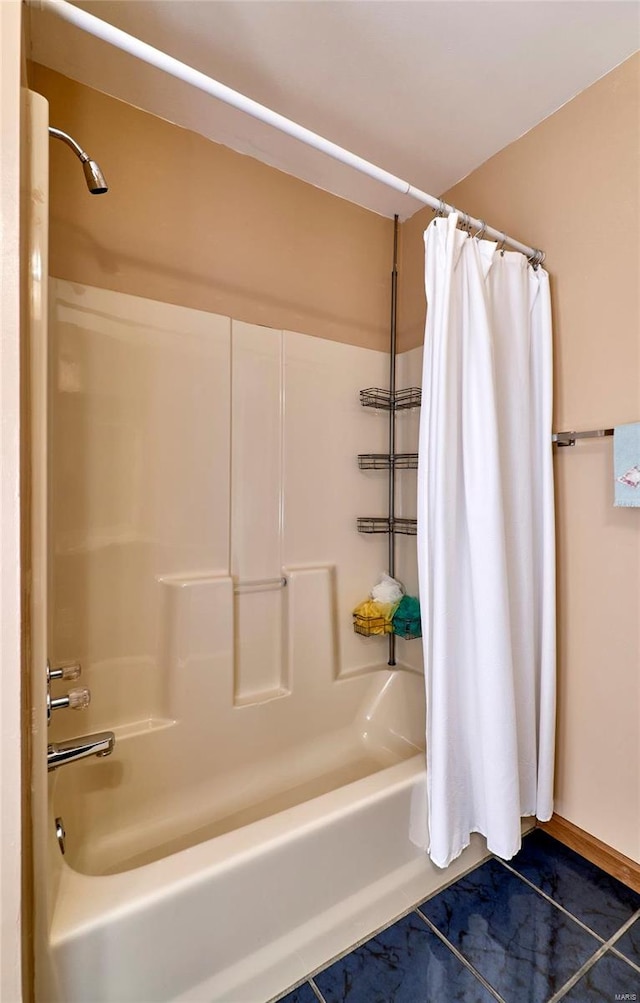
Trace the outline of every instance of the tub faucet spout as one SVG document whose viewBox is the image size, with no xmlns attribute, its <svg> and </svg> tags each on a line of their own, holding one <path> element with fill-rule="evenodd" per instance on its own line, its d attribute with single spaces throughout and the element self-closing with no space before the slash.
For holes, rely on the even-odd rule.
<svg viewBox="0 0 640 1003">
<path fill-rule="evenodd" d="M 63 742 L 49 744 L 47 752 L 48 771 L 52 771 L 63 765 L 82 759 L 94 756 L 101 757 L 109 756 L 113 751 L 115 744 L 115 737 L 113 732 L 102 732 L 76 738 Z"/>
</svg>

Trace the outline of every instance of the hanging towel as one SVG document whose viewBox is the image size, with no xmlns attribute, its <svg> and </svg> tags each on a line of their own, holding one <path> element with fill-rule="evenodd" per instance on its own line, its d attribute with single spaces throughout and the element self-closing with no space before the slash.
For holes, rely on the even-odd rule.
<svg viewBox="0 0 640 1003">
<path fill-rule="evenodd" d="M 614 467 L 615 489 L 614 506 L 619 507 L 640 507 L 640 421 L 616 427 L 614 431 Z"/>
</svg>

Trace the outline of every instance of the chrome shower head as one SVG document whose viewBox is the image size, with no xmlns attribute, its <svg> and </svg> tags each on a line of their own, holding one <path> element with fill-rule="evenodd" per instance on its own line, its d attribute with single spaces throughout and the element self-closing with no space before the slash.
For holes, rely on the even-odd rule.
<svg viewBox="0 0 640 1003">
<path fill-rule="evenodd" d="M 104 176 L 98 164 L 90 158 L 74 139 L 62 131 L 53 127 L 49 127 L 49 135 L 54 138 L 60 139 L 68 145 L 76 154 L 82 163 L 85 178 L 90 194 L 97 194 L 107 193 L 108 189 Z"/>
<path fill-rule="evenodd" d="M 102 194 L 108 192 L 108 187 L 99 165 L 91 159 L 87 159 L 82 161 L 83 170 L 90 194 Z"/>
</svg>

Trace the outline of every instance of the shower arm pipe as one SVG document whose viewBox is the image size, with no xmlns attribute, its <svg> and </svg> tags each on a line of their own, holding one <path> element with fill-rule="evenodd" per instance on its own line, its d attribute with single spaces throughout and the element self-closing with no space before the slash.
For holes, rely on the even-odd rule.
<svg viewBox="0 0 640 1003">
<path fill-rule="evenodd" d="M 67 144 L 76 154 L 83 163 L 90 159 L 88 155 L 71 136 L 59 129 L 49 126 L 49 135 L 53 137 L 61 140 Z"/>
<path fill-rule="evenodd" d="M 28 0 L 29 4 L 37 9 L 49 11 L 76 27 L 228 104 L 245 113 L 389 187 L 422 203 L 443 214 L 459 212 L 454 206 L 450 205 L 362 158 L 184 63 L 64 0 Z M 463 213 L 465 226 L 479 229 L 483 236 L 494 238 L 533 259 L 538 265 L 544 259 L 543 252 L 522 243 L 476 218 Z"/>
</svg>

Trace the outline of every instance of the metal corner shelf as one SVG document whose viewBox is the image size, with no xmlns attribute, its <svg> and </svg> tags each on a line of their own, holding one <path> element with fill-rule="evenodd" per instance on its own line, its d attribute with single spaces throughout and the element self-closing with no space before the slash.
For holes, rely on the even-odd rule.
<svg viewBox="0 0 640 1003">
<path fill-rule="evenodd" d="M 363 636 L 384 636 L 392 633 L 393 628 L 390 620 L 382 616 L 374 617 L 367 617 L 357 614 L 353 614 L 353 628 L 355 632 Z"/>
<path fill-rule="evenodd" d="M 414 619 L 409 619 L 400 617 L 396 614 L 393 618 L 393 633 L 398 636 L 406 640 L 417 639 L 422 636 L 421 624 Z"/>
<path fill-rule="evenodd" d="M 357 522 L 357 528 L 359 533 L 372 534 L 385 534 L 390 532 L 390 521 L 388 517 L 358 517 Z"/>
<path fill-rule="evenodd" d="M 358 454 L 358 465 L 361 470 L 387 470 L 392 467 L 397 470 L 400 469 L 417 469 L 418 465 L 418 453 L 404 453 L 392 455 L 388 454 L 369 453 L 369 454 Z"/>
<path fill-rule="evenodd" d="M 393 521 L 393 532 L 396 534 L 416 536 L 417 534 L 417 519 L 403 518 L 395 518 Z"/>
<path fill-rule="evenodd" d="M 391 519 L 387 517 L 358 517 L 357 522 L 357 526 L 358 532 L 368 534 L 380 534 L 389 533 L 405 535 L 417 535 L 417 520 L 413 519 L 399 518 Z"/>
<path fill-rule="evenodd" d="M 378 388 L 367 388 L 360 391 L 360 402 L 362 406 L 387 411 L 396 411 L 416 408 L 421 405 L 421 388 L 412 387 L 397 391 Z"/>
</svg>

